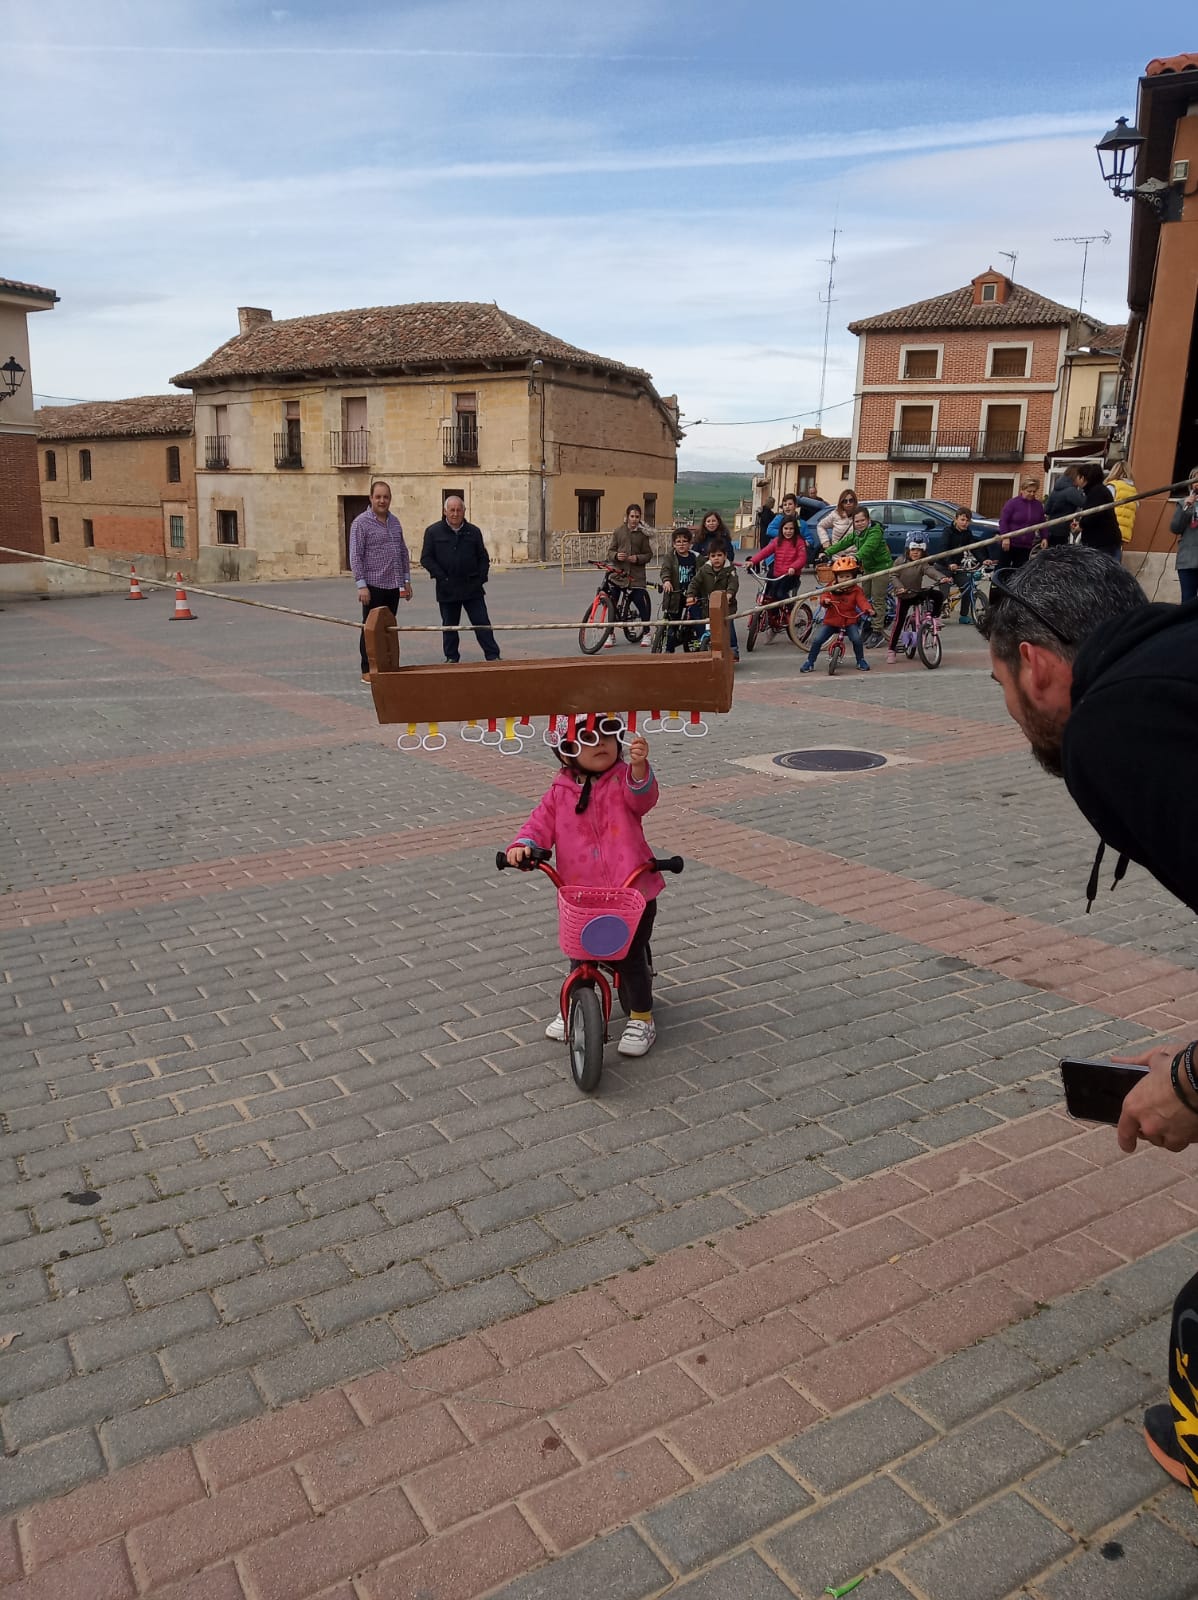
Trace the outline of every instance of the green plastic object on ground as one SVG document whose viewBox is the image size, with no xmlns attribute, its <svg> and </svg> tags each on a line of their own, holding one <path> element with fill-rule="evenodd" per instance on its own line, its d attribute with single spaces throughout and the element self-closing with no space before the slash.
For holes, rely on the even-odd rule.
<svg viewBox="0 0 1198 1600">
<path fill-rule="evenodd" d="M 851 1581 L 839 1587 L 826 1587 L 823 1593 L 833 1597 L 833 1600 L 839 1600 L 858 1587 L 864 1579 L 864 1574 L 855 1578 Z"/>
</svg>

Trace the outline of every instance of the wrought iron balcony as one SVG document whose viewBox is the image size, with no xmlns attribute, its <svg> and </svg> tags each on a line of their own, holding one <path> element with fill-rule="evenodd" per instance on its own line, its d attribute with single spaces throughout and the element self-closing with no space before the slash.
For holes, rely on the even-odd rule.
<svg viewBox="0 0 1198 1600">
<path fill-rule="evenodd" d="M 443 461 L 445 466 L 463 466 L 476 467 L 478 463 L 478 432 L 476 418 L 460 416 L 456 421 L 443 427 Z"/>
<path fill-rule="evenodd" d="M 890 432 L 888 456 L 893 460 L 952 460 L 1019 461 L 1024 453 L 1025 432 L 1021 430 L 922 429 L 900 430 Z"/>
<path fill-rule="evenodd" d="M 334 466 L 355 468 L 366 467 L 369 463 L 369 445 L 370 435 L 368 429 L 353 429 L 330 432 L 330 455 Z"/>
<path fill-rule="evenodd" d="M 298 430 L 292 430 L 274 434 L 274 458 L 276 469 L 297 469 L 302 467 L 302 445 L 301 436 Z"/>
<path fill-rule="evenodd" d="M 210 470 L 227 469 L 229 464 L 228 435 L 222 435 L 205 436 L 205 467 Z"/>
<path fill-rule="evenodd" d="M 1111 404 L 1096 406 L 1084 406 L 1079 409 L 1077 433 L 1075 437 L 1079 439 L 1090 439 L 1102 437 L 1111 433 L 1116 424 L 1118 416 L 1117 406 Z"/>
</svg>

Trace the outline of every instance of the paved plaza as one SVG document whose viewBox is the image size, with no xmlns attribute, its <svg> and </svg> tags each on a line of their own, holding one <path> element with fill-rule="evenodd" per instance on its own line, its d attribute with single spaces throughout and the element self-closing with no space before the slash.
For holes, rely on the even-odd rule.
<svg viewBox="0 0 1198 1600">
<path fill-rule="evenodd" d="M 799 655 L 784 639 L 741 660 L 734 710 L 701 739 L 654 736 L 662 798 L 646 829 L 655 848 L 688 861 L 665 891 L 654 939 L 659 1043 L 644 1061 L 609 1060 L 598 1095 L 581 1097 L 544 1032 L 563 969 L 549 884 L 492 867 L 555 767 L 540 743 L 511 758 L 457 739 L 439 754 L 401 755 L 359 681 L 354 632 L 193 596 L 196 623 L 173 626 L 168 590 L 137 604 L 113 597 L 8 603 L 0 615 L 4 731 L 0 1188 L 0 1588 L 15 1600 L 755 1600 L 811 1599 L 863 1575 L 853 1600 L 1177 1600 L 1198 1595 L 1198 1513 L 1143 1449 L 1141 1407 L 1164 1396 L 1168 1305 L 1198 1263 L 1198 1181 L 1191 1156 L 1118 1155 L 1113 1135 L 1062 1115 L 1055 1063 L 1198 1029 L 1194 919 L 1136 867 L 1084 915 L 1094 836 L 1009 723 L 973 629 L 948 626 L 944 664 L 798 676 Z M 489 591 L 497 623 L 578 617 L 592 588 L 585 574 L 502 573 Z M 829 745 L 880 752 L 888 764 L 859 773 L 784 774 L 772 754 Z M 243 586 L 229 592 L 350 617 L 349 581 Z M 501 635 L 510 655 L 574 654 L 572 634 Z M 405 661 L 440 660 L 438 634 L 403 640 Z M 433 621 L 428 583 L 400 621 Z"/>
</svg>

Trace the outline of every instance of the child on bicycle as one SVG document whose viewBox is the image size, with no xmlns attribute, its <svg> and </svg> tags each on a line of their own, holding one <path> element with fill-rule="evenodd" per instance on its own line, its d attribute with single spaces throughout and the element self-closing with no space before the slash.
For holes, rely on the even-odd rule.
<svg viewBox="0 0 1198 1600">
<path fill-rule="evenodd" d="M 806 659 L 800 668 L 801 673 L 811 672 L 824 644 L 837 631 L 844 629 L 852 645 L 858 670 L 869 671 L 862 638 L 861 619 L 872 617 L 875 613 L 863 589 L 856 581 L 848 589 L 838 589 L 834 586 L 859 577 L 859 564 L 854 556 L 840 554 L 832 562 L 833 588 L 822 592 L 819 598 L 823 611 L 823 622 L 815 633 Z"/>
<path fill-rule="evenodd" d="M 729 559 L 725 550 L 717 545 L 711 549 L 706 561 L 700 566 L 689 586 L 687 593 L 688 601 L 699 605 L 702 617 L 708 616 L 710 595 L 717 590 L 724 592 L 728 601 L 730 645 L 734 662 L 740 660 L 733 615 L 735 611 L 739 582 L 735 566 Z"/>
<path fill-rule="evenodd" d="M 745 563 L 747 570 L 757 572 L 772 557 L 772 576 L 767 579 L 765 587 L 766 602 L 792 598 L 798 592 L 801 582 L 801 575 L 807 563 L 807 545 L 802 535 L 798 517 L 784 515 L 777 534 Z"/>
<path fill-rule="evenodd" d="M 592 745 L 577 741 L 565 751 L 556 749 L 561 768 L 506 854 L 509 864 L 516 867 L 528 858 L 530 846 L 555 849 L 557 869 L 565 883 L 590 887 L 620 888 L 637 867 L 653 857 L 642 828 L 642 819 L 657 803 L 660 789 L 648 761 L 648 744 L 643 736 L 631 740 L 626 764 L 618 735 L 624 728 L 619 718 L 604 718 L 597 724 L 598 742 Z M 644 1056 L 656 1040 L 649 945 L 656 913 L 656 899 L 664 885 L 659 872 L 642 873 L 635 885 L 647 902 L 627 955 L 614 965 L 620 1000 L 628 1019 L 618 1045 L 620 1055 Z M 559 1013 L 545 1028 L 546 1037 L 561 1042 L 565 1037 L 565 1025 Z"/>
<path fill-rule="evenodd" d="M 700 558 L 692 551 L 691 533 L 689 527 L 680 527 L 673 533 L 672 548 L 662 559 L 660 573 L 662 596 L 662 616 L 673 623 L 692 613 L 694 608 L 688 606 L 688 590 L 700 564 Z M 700 631 L 668 626 L 665 630 L 665 653 L 674 653 L 679 643 L 689 643 L 683 634 Z"/>
<path fill-rule="evenodd" d="M 894 664 L 897 659 L 897 649 L 907 615 L 914 606 L 926 601 L 936 616 L 940 616 L 944 603 L 944 592 L 952 583 L 951 576 L 935 563 L 919 564 L 926 555 L 926 542 L 912 539 L 907 545 L 904 559 L 891 568 L 890 578 L 895 582 L 897 599 L 895 621 L 888 647 L 887 664 Z"/>
</svg>

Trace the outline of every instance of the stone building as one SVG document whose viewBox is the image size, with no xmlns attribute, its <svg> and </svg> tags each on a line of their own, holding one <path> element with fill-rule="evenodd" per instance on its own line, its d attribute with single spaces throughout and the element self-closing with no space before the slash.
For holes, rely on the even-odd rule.
<svg viewBox="0 0 1198 1600">
<path fill-rule="evenodd" d="M 191 399 L 176 395 L 155 395 L 39 409 L 36 418 L 45 549 L 68 559 L 88 561 L 93 550 L 118 562 L 141 560 L 146 576 L 162 576 L 180 567 L 192 578 L 197 555 L 196 501 Z"/>
<path fill-rule="evenodd" d="M 59 297 L 53 290 L 0 277 L 0 365 L 9 369 L 0 379 L 0 544 L 33 555 L 43 554 L 37 455 L 27 319 L 30 313 L 52 309 Z M 41 588 L 45 573 L 38 562 L 22 561 L 22 556 L 0 553 L 0 564 L 7 564 L 0 587 L 9 592 Z"/>
<path fill-rule="evenodd" d="M 766 470 L 761 479 L 755 482 L 754 512 L 767 495 L 772 495 L 778 508 L 785 493 L 816 497 L 833 504 L 850 481 L 851 438 L 824 436 L 820 427 L 803 428 L 801 438 L 760 454 L 757 458 Z"/>
<path fill-rule="evenodd" d="M 487 303 L 427 303 L 336 312 L 275 322 L 269 309 L 240 308 L 238 335 L 172 383 L 194 391 L 200 576 L 327 576 L 347 569 L 348 526 L 367 503 L 371 482 L 384 477 L 392 486 L 394 507 L 414 544 L 452 492 L 463 495 L 469 519 L 482 527 L 493 557 L 504 562 L 546 557 L 555 531 L 590 531 L 617 526 L 628 502 L 643 502 L 649 521 L 668 521 L 672 508 L 679 431 L 676 401 L 659 396 L 645 371 L 581 350 Z"/>
</svg>

